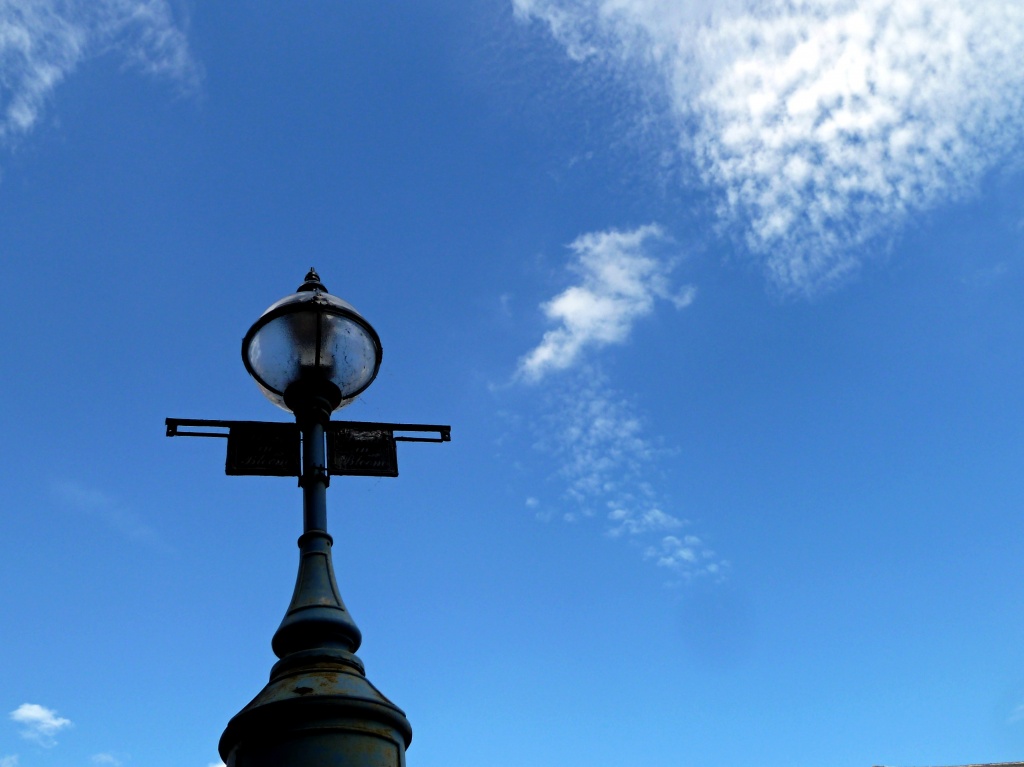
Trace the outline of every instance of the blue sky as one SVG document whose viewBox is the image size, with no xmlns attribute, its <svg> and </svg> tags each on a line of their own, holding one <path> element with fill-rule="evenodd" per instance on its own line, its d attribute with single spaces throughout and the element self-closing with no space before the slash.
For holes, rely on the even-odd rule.
<svg viewBox="0 0 1024 767">
<path fill-rule="evenodd" d="M 368 677 L 407 712 L 414 729 L 410 765 L 641 764 L 865 767 L 1011 761 L 1024 754 L 1024 620 L 1021 604 L 1024 488 L 1024 340 L 1023 5 L 997 0 L 693 0 L 485 0 L 475 3 L 200 3 L 154 0 L 0 2 L 0 264 L 8 316 L 0 341 L 7 389 L 0 525 L 0 767 L 219 765 L 215 745 L 226 722 L 263 686 L 273 660 L 269 642 L 291 595 L 301 521 L 299 492 L 288 479 L 224 477 L 223 442 L 164 438 L 164 417 L 284 420 L 244 374 L 238 342 L 253 321 L 315 266 L 329 289 L 358 307 L 382 336 L 382 373 L 344 418 L 453 424 L 451 444 L 401 446 L 399 479 L 348 478 L 331 484 L 329 517 L 341 590 L 362 631 Z"/>
</svg>

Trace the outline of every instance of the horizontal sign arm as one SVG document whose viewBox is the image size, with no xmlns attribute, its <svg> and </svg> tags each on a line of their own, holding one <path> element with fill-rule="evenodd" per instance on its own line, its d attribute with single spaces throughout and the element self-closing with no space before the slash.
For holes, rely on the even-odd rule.
<svg viewBox="0 0 1024 767">
<path fill-rule="evenodd" d="M 326 430 L 356 430 L 425 433 L 437 433 L 438 437 L 394 436 L 395 441 L 420 442 L 451 442 L 451 426 L 447 425 L 407 424 L 349 421 L 332 421 L 327 424 Z M 277 422 L 165 418 L 167 437 L 179 436 L 212 437 L 228 438 L 228 432 L 192 431 L 198 428 L 215 428 L 227 430 L 234 426 L 245 427 Z"/>
<path fill-rule="evenodd" d="M 227 429 L 236 422 L 212 420 L 166 418 L 166 437 L 178 436 L 216 437 L 227 438 L 229 432 L 189 431 L 181 431 L 182 426 L 190 429 L 198 427 L 211 428 L 222 428 Z"/>
<path fill-rule="evenodd" d="M 228 439 L 226 474 L 233 475 L 299 476 L 300 472 L 300 435 L 297 425 L 285 422 L 238 421 L 166 418 L 166 436 L 215 437 Z M 450 425 L 405 424 L 349 421 L 335 421 L 326 423 L 327 470 L 329 475 L 398 476 L 395 442 L 447 442 L 451 440 Z M 434 434 L 438 436 L 417 436 L 422 434 Z"/>
</svg>

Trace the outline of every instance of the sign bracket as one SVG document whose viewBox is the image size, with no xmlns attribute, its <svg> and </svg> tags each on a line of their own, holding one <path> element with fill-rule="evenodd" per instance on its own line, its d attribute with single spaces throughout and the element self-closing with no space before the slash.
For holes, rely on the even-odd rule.
<svg viewBox="0 0 1024 767">
<path fill-rule="evenodd" d="M 242 421 L 166 418 L 166 437 L 179 436 L 228 439 L 225 472 L 229 475 L 300 476 L 300 432 L 296 424 L 284 422 Z M 396 442 L 422 442 L 441 443 L 451 441 L 450 425 L 409 424 L 350 421 L 332 421 L 325 425 L 327 448 L 327 465 L 324 470 L 330 475 L 394 477 L 398 475 Z"/>
</svg>

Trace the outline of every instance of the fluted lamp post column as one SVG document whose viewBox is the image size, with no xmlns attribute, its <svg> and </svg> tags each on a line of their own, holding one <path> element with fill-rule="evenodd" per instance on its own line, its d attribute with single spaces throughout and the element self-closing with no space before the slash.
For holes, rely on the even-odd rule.
<svg viewBox="0 0 1024 767">
<path fill-rule="evenodd" d="M 303 497 L 303 531 L 299 541 L 299 572 L 290 605 L 271 643 L 278 659 L 263 690 L 228 723 L 219 743 L 219 753 L 229 767 L 330 767 L 334 766 L 401 767 L 413 733 L 404 713 L 369 682 L 357 655 L 362 636 L 341 598 L 332 565 L 332 538 L 326 530 L 326 491 L 332 473 L 397 475 L 397 466 L 380 468 L 373 452 L 382 446 L 394 457 L 394 440 L 448 441 L 447 427 L 329 421 L 332 413 L 352 401 L 374 381 L 382 359 L 382 346 L 375 330 L 352 306 L 329 293 L 313 269 L 296 292 L 273 304 L 248 331 L 241 346 L 244 364 L 266 396 L 275 404 L 293 414 L 297 427 L 275 423 L 167 419 L 167 435 L 228 436 L 227 474 L 298 475 Z M 441 439 L 393 436 L 398 430 L 439 431 Z M 227 428 L 231 432 L 184 431 L 182 427 Z M 340 434 L 341 438 L 326 446 L 324 437 Z M 337 446 L 356 444 L 357 450 Z"/>
</svg>

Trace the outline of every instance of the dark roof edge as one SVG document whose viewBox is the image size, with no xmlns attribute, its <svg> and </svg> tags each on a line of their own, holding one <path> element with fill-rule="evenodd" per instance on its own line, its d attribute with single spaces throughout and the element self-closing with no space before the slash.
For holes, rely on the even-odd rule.
<svg viewBox="0 0 1024 767">
<path fill-rule="evenodd" d="M 955 767 L 1024 767 L 1024 761 L 1015 761 L 1011 762 L 989 763 L 975 763 L 964 765 L 959 765 Z M 882 765 L 876 765 L 872 767 L 885 767 Z"/>
</svg>

